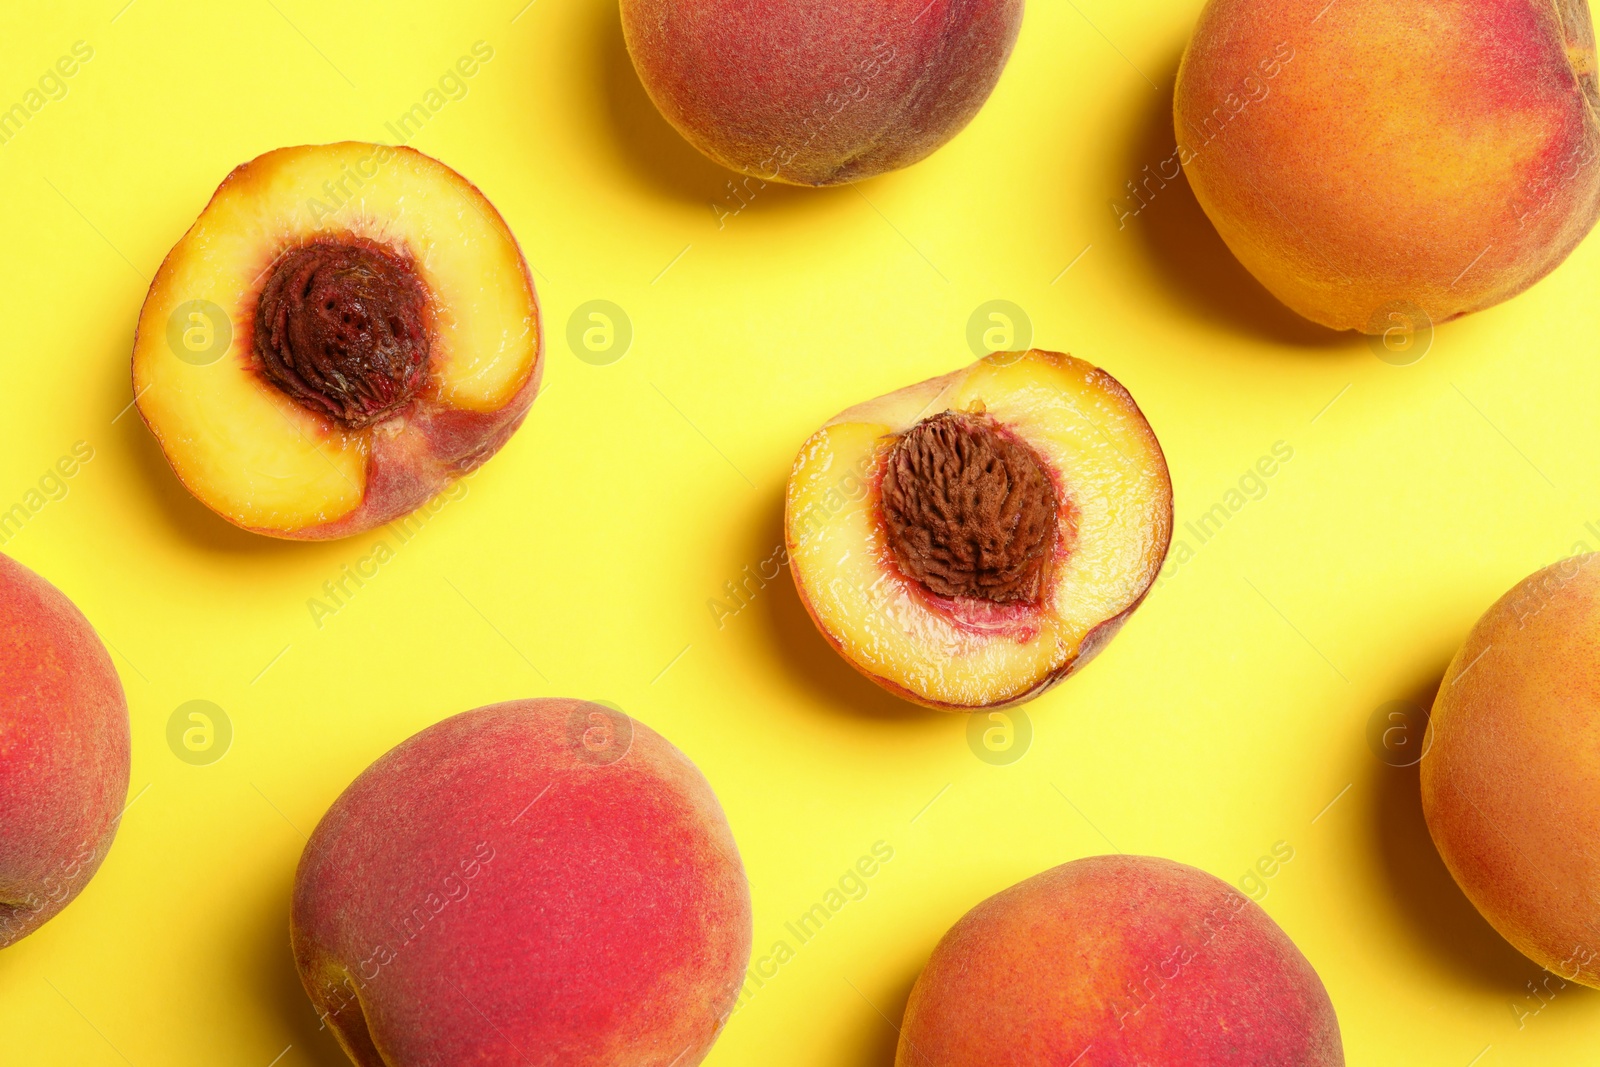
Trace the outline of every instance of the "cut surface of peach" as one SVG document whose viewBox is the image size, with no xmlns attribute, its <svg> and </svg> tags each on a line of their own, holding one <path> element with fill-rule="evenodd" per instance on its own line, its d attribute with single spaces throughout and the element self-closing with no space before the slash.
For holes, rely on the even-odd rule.
<svg viewBox="0 0 1600 1067">
<path fill-rule="evenodd" d="M 141 312 L 132 363 L 136 404 L 182 483 L 207 506 L 241 527 L 280 537 L 329 538 L 360 532 L 406 514 L 491 456 L 520 424 L 533 400 L 542 368 L 542 337 L 536 296 L 524 257 L 504 220 L 476 187 L 445 165 L 409 148 L 353 143 L 274 150 L 234 170 L 161 266 Z"/>
<path fill-rule="evenodd" d="M 788 486 L 786 533 L 791 569 L 802 600 L 824 636 L 856 668 L 897 695 L 935 708 L 992 709 L 1032 698 L 1088 662 L 1138 604 L 1159 572 L 1172 532 L 1171 482 L 1158 441 L 1128 392 L 1107 373 L 1069 355 L 1033 350 L 990 355 L 967 368 L 852 407 L 829 421 L 803 445 Z"/>
</svg>

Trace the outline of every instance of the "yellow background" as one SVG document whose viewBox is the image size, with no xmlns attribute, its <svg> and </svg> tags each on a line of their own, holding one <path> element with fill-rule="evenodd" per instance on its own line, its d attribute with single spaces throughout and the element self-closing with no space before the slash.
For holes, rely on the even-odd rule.
<svg viewBox="0 0 1600 1067">
<path fill-rule="evenodd" d="M 1537 968 L 1500 942 L 1455 888 L 1426 839 L 1413 771 L 1385 767 L 1366 743 L 1368 719 L 1389 700 L 1429 701 L 1444 666 L 1476 616 L 1517 579 L 1585 542 L 1600 548 L 1600 471 L 1594 460 L 1600 242 L 1512 303 L 1441 328 L 1421 363 L 1388 366 L 1359 337 L 1324 334 L 1281 309 L 1234 264 L 1180 181 L 1120 230 L 1110 203 L 1142 169 L 1171 155 L 1170 84 L 1200 0 L 1034 0 L 1010 65 L 984 112 L 950 146 L 908 171 L 828 192 L 769 187 L 718 229 L 729 175 L 698 157 L 654 114 L 625 57 L 614 0 L 380 3 L 376 0 L 99 1 L 9 5 L 0 28 L 0 106 L 10 106 L 79 39 L 95 54 L 0 152 L 0 508 L 18 501 L 80 440 L 95 456 L 4 548 L 73 596 L 113 649 L 133 714 L 132 804 L 106 864 L 81 898 L 40 932 L 0 955 L 0 1063 L 265 1066 L 343 1063 L 300 992 L 287 947 L 288 892 L 304 835 L 358 770 L 404 737 L 452 713 L 506 698 L 562 693 L 612 701 L 664 734 L 699 764 L 724 802 L 751 878 L 758 953 L 880 839 L 896 857 L 732 1019 L 709 1064 L 889 1066 L 903 1001 L 928 951 L 951 922 L 983 897 L 1053 864 L 1113 849 L 1179 858 L 1235 882 L 1279 841 L 1294 849 L 1263 901 L 1325 979 L 1354 1065 L 1586 1063 L 1600 1034 L 1600 994 L 1571 987 L 1518 1027 Z M 507 218 L 535 269 L 549 340 L 545 392 L 512 442 L 339 612 L 315 626 L 306 603 L 383 535 L 325 544 L 278 543 L 233 530 L 182 491 L 128 403 L 131 333 L 149 278 L 229 169 L 273 146 L 377 138 L 480 39 L 495 55 L 412 143 L 476 181 Z M 825 649 L 784 577 L 718 627 L 707 602 L 779 544 L 781 492 L 798 445 L 840 408 L 969 362 L 967 318 L 991 298 L 1024 307 L 1036 342 L 1101 364 L 1131 389 L 1165 446 L 1176 490 L 1178 534 L 1196 547 L 1087 672 L 1026 707 L 1035 737 L 1020 762 L 992 767 L 968 749 L 966 717 L 925 713 L 885 697 Z M 165 742 L 168 716 L 195 698 L 216 702 L 234 724 L 232 750 L 209 767 L 181 763 Z M 569 315 L 591 298 L 618 303 L 636 331 L 626 357 L 606 367 L 581 362 L 564 340 Z M 1207 545 L 1184 531 L 1281 440 L 1295 455 Z"/>
</svg>

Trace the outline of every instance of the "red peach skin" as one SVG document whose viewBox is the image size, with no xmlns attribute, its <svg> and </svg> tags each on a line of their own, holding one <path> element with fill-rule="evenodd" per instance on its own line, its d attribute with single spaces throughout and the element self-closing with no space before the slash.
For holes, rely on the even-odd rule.
<svg viewBox="0 0 1600 1067">
<path fill-rule="evenodd" d="M 324 540 L 354 535 L 406 516 L 449 488 L 456 480 L 476 470 L 499 451 L 524 422 L 539 391 L 543 372 L 543 336 L 533 370 L 503 409 L 490 412 L 450 410 L 417 404 L 408 415 L 404 434 L 375 436 L 371 447 L 365 492 L 359 507 L 335 521 L 294 531 L 243 527 L 253 532 L 287 539 Z"/>
<path fill-rule="evenodd" d="M 309 996 L 360 1067 L 430 1067 L 435 1064 L 522 1067 L 690 1067 L 704 1059 L 735 1004 L 751 948 L 751 912 L 742 865 L 724 815 L 704 778 L 678 750 L 639 722 L 616 730 L 626 717 L 581 700 L 545 699 L 498 704 L 452 717 L 404 741 L 361 774 L 328 811 L 308 844 L 297 873 L 292 922 L 294 955 Z"/>
<path fill-rule="evenodd" d="M 857 180 L 913 164 L 946 143 L 974 117 L 998 81 L 1020 29 L 1024 0 L 730 0 L 621 0 L 627 46 L 648 93 L 669 122 L 706 155 L 728 167 L 765 179 L 801 185 L 829 185 Z"/>
<path fill-rule="evenodd" d="M 1321 981 L 1299 950 L 1258 905 L 1204 871 L 1163 859 L 1133 856 L 1100 856 L 1061 865 L 1001 892 L 972 909 L 941 940 L 910 995 L 895 1067 L 1177 1067 L 1341 1067 L 1344 1061 L 1337 1019 Z"/>
<path fill-rule="evenodd" d="M 111 845 L 127 793 L 130 767 L 129 715 L 121 683 L 106 650 L 83 615 L 60 591 L 25 567 L 0 554 L 0 949 L 37 929 L 78 895 L 99 867 Z"/>
</svg>

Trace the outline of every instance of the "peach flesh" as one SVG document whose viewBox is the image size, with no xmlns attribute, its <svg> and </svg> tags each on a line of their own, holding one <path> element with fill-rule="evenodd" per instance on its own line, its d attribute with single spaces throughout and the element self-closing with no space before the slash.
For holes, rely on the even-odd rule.
<svg viewBox="0 0 1600 1067">
<path fill-rule="evenodd" d="M 895 1067 L 1121 1067 L 1138 1064 L 1182 1064 L 1186 1067 L 1340 1067 L 1344 1061 L 1337 1019 L 1321 980 L 1293 943 L 1260 907 L 1228 885 L 1203 871 L 1167 860 L 1134 856 L 1101 856 L 1071 862 L 1025 880 L 972 908 L 940 941 L 912 990 L 901 1031 Z"/>
<path fill-rule="evenodd" d="M 292 925 L 294 955 L 309 997 L 360 1067 L 413 1067 L 449 1063 L 599 1067 L 622 1063 L 690 1067 L 705 1058 L 735 1002 L 749 956 L 752 930 L 748 887 L 730 830 L 711 789 L 689 760 L 653 731 L 611 709 L 577 700 L 544 699 L 505 703 L 454 716 L 404 741 L 362 773 L 331 807 L 308 843 L 296 877 Z"/>
<path fill-rule="evenodd" d="M 1600 122 L 1593 28 L 1585 1 L 1476 0 L 1450 3 L 1408 0 L 1211 0 L 1202 12 L 1179 71 L 1174 105 L 1179 156 L 1198 199 L 1235 255 L 1274 295 L 1299 314 L 1329 327 L 1380 333 L 1397 325 L 1439 323 L 1511 298 L 1556 268 L 1589 231 L 1600 213 Z"/>
<path fill-rule="evenodd" d="M 699 150 L 724 166 L 769 181 L 818 186 L 859 180 L 915 163 L 946 143 L 974 117 L 998 81 L 1021 26 L 1023 0 L 838 0 L 824 5 L 811 0 L 621 0 L 626 45 L 645 88 L 666 119 Z"/>
<path fill-rule="evenodd" d="M 1600 865 L 1592 844 L 1600 834 L 1600 554 L 1571 558 L 1530 575 L 1494 604 L 1474 626 L 1446 672 L 1433 708 L 1421 768 L 1422 803 L 1430 833 L 1454 879 L 1487 920 L 1517 949 L 1560 978 L 1600 988 Z"/>
<path fill-rule="evenodd" d="M 0 555 L 0 948 L 13 944 L 54 916 L 82 891 L 109 851 L 127 793 L 130 764 L 130 734 L 127 708 L 120 680 L 101 641 L 78 609 L 52 585 L 8 557 Z"/>
</svg>

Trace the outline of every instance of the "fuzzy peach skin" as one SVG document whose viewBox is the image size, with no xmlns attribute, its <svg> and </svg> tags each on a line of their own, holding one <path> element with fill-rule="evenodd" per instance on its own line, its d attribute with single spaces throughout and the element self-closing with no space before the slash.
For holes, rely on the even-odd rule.
<svg viewBox="0 0 1600 1067">
<path fill-rule="evenodd" d="M 347 142 L 273 150 L 233 170 L 160 267 L 140 315 L 133 353 L 133 386 L 138 408 L 180 481 L 203 503 L 232 523 L 257 533 L 289 539 L 331 539 L 370 530 L 414 510 L 494 455 L 523 422 L 540 387 L 544 339 L 530 270 L 508 225 L 476 187 L 449 167 L 410 148 Z M 266 376 L 255 348 L 256 315 L 263 287 L 286 252 L 326 241 L 368 242 L 411 264 L 432 302 L 425 322 L 430 344 L 425 380 L 413 401 L 373 425 L 352 429 L 290 396 Z M 218 306 L 231 322 L 231 347 L 212 363 L 193 365 L 173 347 L 170 323 L 194 300 Z"/>
<path fill-rule="evenodd" d="M 800 598 L 823 637 L 859 672 L 897 696 L 938 710 L 972 710 L 1007 707 L 1035 698 L 1085 666 L 1105 647 L 1144 599 L 1160 570 L 1171 539 L 1173 502 L 1170 476 L 1158 439 L 1129 392 L 1106 371 L 1067 354 L 1036 349 L 993 354 L 962 369 L 856 405 L 829 420 L 802 446 L 789 481 L 785 517 L 787 556 Z M 1059 531 L 1040 604 L 998 608 L 933 596 L 899 569 L 886 542 L 881 483 L 884 466 L 897 439 L 923 420 L 945 411 L 983 411 L 1034 449 L 1058 489 Z"/>
<path fill-rule="evenodd" d="M 1329 327 L 1376 333 L 1417 321 L 1413 304 L 1435 324 L 1499 303 L 1529 287 L 1560 264 L 1592 227 L 1600 210 L 1600 125 L 1594 35 L 1586 0 L 1246 0 L 1210 0 L 1201 15 L 1179 69 L 1174 111 L 1180 158 L 1196 196 L 1235 255 L 1272 293 L 1299 314 Z"/>
<path fill-rule="evenodd" d="M 626 44 L 646 91 L 669 122 L 705 155 L 727 167 L 769 181 L 816 186 L 854 181 L 913 164 L 945 144 L 975 116 L 997 83 L 1019 33 L 1024 0 L 677 0 L 620 0 Z"/>
<path fill-rule="evenodd" d="M 502 703 L 454 716 L 404 741 L 361 774 L 328 811 L 309 841 L 297 872 L 292 913 L 292 948 L 307 993 L 358 1067 L 431 1067 L 436 1064 L 519 1067 L 692 1067 L 706 1056 L 733 1007 L 745 972 L 752 936 L 748 886 L 729 826 L 709 785 L 683 753 L 645 726 L 605 707 L 567 698 Z"/>
<path fill-rule="evenodd" d="M 1197 869 L 1161 858 L 1103 855 L 1063 864 L 1002 891 L 968 912 L 940 941 L 909 996 L 895 1067 L 1122 1067 L 1177 1064 L 1186 1067 L 1340 1067 L 1344 1062 L 1340 1032 L 1332 1004 L 1316 972 L 1290 939 L 1259 906 L 1217 878 Z"/>
<path fill-rule="evenodd" d="M 12 944 L 54 916 L 82 891 L 109 851 L 127 793 L 130 768 L 130 725 L 123 689 L 108 654 L 88 621 L 61 592 L 27 568 L 0 554 L 0 949 Z"/>
<path fill-rule="evenodd" d="M 1600 838 L 1600 555 L 1587 553 L 1548 567 L 1525 579 L 1494 604 L 1474 626 L 1446 672 L 1434 705 L 1421 766 L 1422 803 L 1430 833 L 1445 863 L 1468 898 L 1510 943 L 1551 973 L 1600 988 L 1600 861 L 1593 843 Z"/>
</svg>

